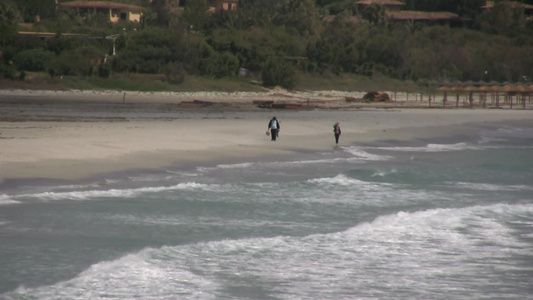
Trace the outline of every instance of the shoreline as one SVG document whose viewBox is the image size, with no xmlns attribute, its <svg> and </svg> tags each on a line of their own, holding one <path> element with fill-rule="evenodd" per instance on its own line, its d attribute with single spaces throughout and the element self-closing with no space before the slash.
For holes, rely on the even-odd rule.
<svg viewBox="0 0 533 300">
<path fill-rule="evenodd" d="M 482 109 L 464 110 L 399 108 L 383 109 L 372 107 L 367 109 L 285 110 L 260 109 L 253 106 L 192 108 L 185 109 L 177 106 L 159 105 L 168 101 L 166 97 L 157 97 L 148 104 L 139 103 L 128 106 L 118 106 L 82 98 L 75 93 L 65 93 L 69 99 L 58 100 L 54 95 L 47 98 L 20 93 L 15 97 L 0 93 L 0 190 L 24 180 L 81 180 L 111 174 L 116 174 L 138 170 L 159 170 L 172 166 L 186 166 L 215 163 L 222 160 L 232 161 L 257 160 L 279 157 L 288 158 L 323 151 L 330 151 L 335 148 L 332 126 L 336 121 L 340 121 L 342 132 L 339 146 L 348 146 L 390 140 L 408 140 L 425 138 L 446 137 L 460 134 L 462 130 L 476 130 L 483 126 L 492 126 L 523 122 L 533 126 L 531 110 L 492 110 Z M 281 122 L 280 139 L 275 143 L 265 136 L 268 120 L 275 115 Z"/>
</svg>

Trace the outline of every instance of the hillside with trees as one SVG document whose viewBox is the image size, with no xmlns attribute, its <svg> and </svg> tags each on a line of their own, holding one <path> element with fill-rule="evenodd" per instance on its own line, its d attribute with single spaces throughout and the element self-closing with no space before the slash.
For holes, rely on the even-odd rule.
<svg viewBox="0 0 533 300">
<path fill-rule="evenodd" d="M 99 77 L 108 78 L 124 73 L 163 74 L 166 81 L 172 84 L 180 84 L 190 75 L 214 78 L 222 78 L 243 75 L 259 80 L 266 87 L 278 85 L 290 89 L 298 84 L 299 74 L 305 73 L 328 77 L 344 74 L 354 74 L 371 77 L 379 75 L 401 80 L 444 82 L 464 81 L 531 82 L 533 75 L 533 16 L 527 14 L 523 5 L 512 5 L 506 1 L 495 1 L 491 9 L 481 9 L 486 1 L 474 0 L 405 0 L 403 9 L 426 12 L 448 12 L 458 15 L 458 22 L 395 21 L 388 18 L 383 7 L 373 4 L 363 8 L 354 1 L 334 0 L 239 0 L 238 10 L 210 12 L 211 0 L 116 0 L 112 2 L 143 6 L 142 22 L 121 21 L 112 24 L 107 16 L 95 13 L 82 16 L 71 10 L 56 8 L 55 0 L 1 0 L 0 5 L 0 74 L 4 80 L 24 80 L 28 72 L 45 72 L 52 78 L 59 76 Z M 22 31 L 54 34 L 45 38 L 35 35 L 22 35 Z M 529 5 L 533 1 L 521 1 Z"/>
</svg>

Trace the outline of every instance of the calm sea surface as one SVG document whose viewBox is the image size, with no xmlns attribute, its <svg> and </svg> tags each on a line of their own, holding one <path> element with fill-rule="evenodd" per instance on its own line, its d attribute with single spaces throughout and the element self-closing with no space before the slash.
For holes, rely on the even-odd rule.
<svg viewBox="0 0 533 300">
<path fill-rule="evenodd" d="M 187 168 L 170 168 L 166 170 L 98 180 L 92 183 L 54 185 L 34 183 L 0 192 L 0 299 L 385 299 L 533 299 L 533 127 L 502 126 L 438 141 L 381 142 L 370 145 L 343 146 L 326 152 L 301 155 L 299 160 L 254 161 Z"/>
</svg>

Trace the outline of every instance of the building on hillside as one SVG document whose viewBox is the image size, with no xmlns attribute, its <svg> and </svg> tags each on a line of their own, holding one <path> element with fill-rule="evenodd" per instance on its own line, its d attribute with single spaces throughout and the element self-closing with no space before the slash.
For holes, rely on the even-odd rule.
<svg viewBox="0 0 533 300">
<path fill-rule="evenodd" d="M 441 24 L 448 24 L 458 22 L 460 21 L 458 15 L 450 12 L 435 12 L 413 11 L 409 11 L 389 11 L 385 12 L 389 20 L 396 21 L 416 21 L 428 23 Z"/>
<path fill-rule="evenodd" d="M 208 10 L 209 13 L 212 13 L 220 11 L 233 11 L 237 10 L 239 0 L 210 0 L 210 6 Z M 167 3 L 167 7 L 179 7 L 180 11 L 177 12 L 180 13 L 187 8 L 187 0 L 169 0 Z M 152 5 L 155 0 L 150 0 L 147 5 Z"/>
<path fill-rule="evenodd" d="M 458 15 L 450 12 L 435 12 L 415 11 L 403 10 L 405 3 L 393 0 L 360 0 L 355 3 L 361 8 L 364 8 L 372 4 L 379 5 L 384 7 L 385 14 L 388 20 L 395 22 L 405 22 L 409 21 L 414 22 L 420 22 L 436 24 L 446 24 L 453 25 L 462 21 L 460 20 Z"/>
<path fill-rule="evenodd" d="M 524 13 L 529 16 L 533 16 L 533 5 L 531 5 L 515 1 L 503 1 L 504 4 L 509 6 L 512 8 L 522 8 L 524 9 Z M 494 1 L 486 1 L 485 5 L 480 8 L 483 10 L 488 10 L 494 7 Z"/>
<path fill-rule="evenodd" d="M 382 6 L 387 10 L 390 11 L 398 11 L 402 9 L 405 5 L 403 2 L 392 0 L 361 0 L 356 2 L 356 3 L 360 8 L 364 8 L 370 5 L 374 4 Z"/>
<path fill-rule="evenodd" d="M 90 13 L 100 13 L 109 16 L 109 22 L 116 23 L 120 21 L 140 22 L 144 8 L 139 6 L 122 4 L 122 3 L 107 2 L 101 1 L 74 1 L 70 2 L 58 3 L 59 8 L 76 10 L 79 15 L 84 16 Z"/>
<path fill-rule="evenodd" d="M 18 34 L 20 36 L 30 36 L 37 37 L 41 39 L 51 38 L 58 37 L 58 33 L 54 32 L 44 32 L 24 31 L 19 31 Z M 92 37 L 88 35 L 84 34 L 63 33 L 59 36 L 66 38 L 90 38 L 95 39 L 100 38 L 102 37 Z"/>
<path fill-rule="evenodd" d="M 239 0 L 215 0 L 215 11 L 233 11 L 237 10 L 237 5 L 238 7 Z"/>
<path fill-rule="evenodd" d="M 328 23 L 332 23 L 335 21 L 339 21 L 344 24 L 357 25 L 368 23 L 368 21 L 356 15 L 354 16 L 331 15 L 327 15 L 322 17 L 323 22 Z"/>
</svg>

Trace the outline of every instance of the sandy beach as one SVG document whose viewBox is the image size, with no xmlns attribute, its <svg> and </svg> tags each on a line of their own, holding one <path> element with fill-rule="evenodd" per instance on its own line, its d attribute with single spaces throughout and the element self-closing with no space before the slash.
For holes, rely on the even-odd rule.
<svg viewBox="0 0 533 300">
<path fill-rule="evenodd" d="M 160 169 L 170 165 L 192 165 L 227 160 L 235 162 L 304 154 L 319 151 L 330 151 L 335 149 L 332 127 L 336 121 L 340 122 L 342 130 L 339 146 L 388 140 L 421 139 L 428 137 L 459 135 L 466 130 L 477 130 L 485 126 L 515 122 L 532 122 L 532 109 L 489 109 L 473 108 L 422 109 L 420 103 L 395 102 L 386 104 L 344 103 L 348 93 L 289 94 L 285 93 L 186 93 L 182 94 L 160 93 L 79 92 L 11 91 L 0 91 L 0 183 L 10 179 L 46 178 L 51 179 L 82 179 L 101 174 L 143 169 Z M 275 115 L 281 123 L 280 139 L 272 143 L 266 133 L 268 120 Z M 258 101 L 268 101 L 298 105 L 297 109 L 257 108 Z"/>
</svg>

